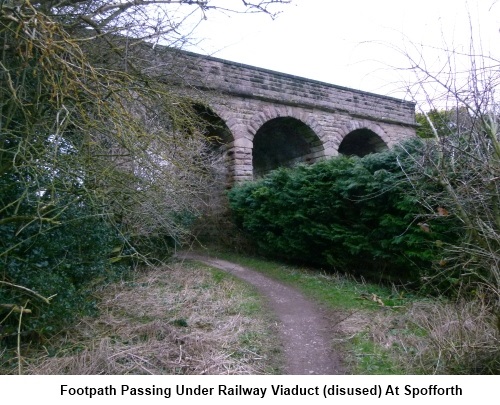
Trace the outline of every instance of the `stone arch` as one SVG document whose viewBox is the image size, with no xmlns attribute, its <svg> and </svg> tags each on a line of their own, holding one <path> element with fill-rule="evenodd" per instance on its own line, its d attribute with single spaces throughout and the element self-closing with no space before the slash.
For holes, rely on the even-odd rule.
<svg viewBox="0 0 500 405">
<path fill-rule="evenodd" d="M 306 119 L 302 116 L 299 118 L 294 117 L 289 111 L 275 111 L 273 115 L 269 113 L 260 115 L 260 121 L 264 121 L 253 135 L 252 164 L 254 178 L 261 176 L 272 170 L 282 166 L 290 167 L 300 162 L 313 162 L 324 156 L 324 148 L 321 140 L 313 129 L 305 123 Z"/>
<path fill-rule="evenodd" d="M 248 131 L 250 138 L 253 139 L 258 130 L 267 122 L 273 119 L 281 117 L 290 117 L 302 122 L 310 128 L 316 135 L 318 139 L 322 140 L 326 139 L 326 135 L 323 130 L 323 127 L 318 123 L 313 114 L 302 109 L 298 109 L 293 107 L 279 106 L 272 106 L 271 108 L 267 108 L 252 117 L 249 124 Z"/>
<path fill-rule="evenodd" d="M 203 129 L 207 138 L 214 145 L 218 147 L 230 144 L 235 139 L 232 132 L 226 123 L 226 121 L 213 107 L 206 104 L 198 103 L 194 103 L 193 107 L 198 116 L 202 119 L 205 125 Z"/>
<path fill-rule="evenodd" d="M 390 139 L 382 128 L 374 123 L 366 122 L 352 121 L 348 128 L 344 128 L 344 135 L 338 147 L 338 153 L 345 155 L 355 155 L 361 157 L 371 153 L 376 153 L 388 149 L 390 143 Z"/>
<path fill-rule="evenodd" d="M 194 102 L 192 106 L 194 111 L 202 121 L 201 129 L 208 142 L 209 147 L 206 152 L 211 161 L 213 174 L 217 176 L 220 185 L 227 185 L 232 183 L 232 177 L 233 177 L 230 157 L 232 145 L 234 144 L 234 137 L 226 122 L 214 108 L 206 103 Z"/>
</svg>

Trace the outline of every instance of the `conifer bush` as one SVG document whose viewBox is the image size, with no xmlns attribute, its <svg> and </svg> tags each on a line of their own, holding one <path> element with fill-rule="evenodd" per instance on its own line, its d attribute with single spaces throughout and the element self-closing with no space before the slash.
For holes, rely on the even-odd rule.
<svg viewBox="0 0 500 405">
<path fill-rule="evenodd" d="M 423 214 L 403 168 L 413 163 L 412 153 L 417 154 L 421 141 L 415 140 L 406 144 L 404 149 L 399 148 L 361 158 L 340 156 L 311 165 L 301 165 L 294 168 L 280 168 L 259 180 L 238 185 L 229 192 L 229 200 L 234 221 L 254 242 L 262 253 L 275 257 L 293 260 L 325 268 L 348 272 L 378 280 L 382 279 L 407 282 L 417 282 L 425 272 L 438 262 L 441 244 L 456 237 L 454 219 L 450 216 L 436 216 L 430 221 Z"/>
</svg>

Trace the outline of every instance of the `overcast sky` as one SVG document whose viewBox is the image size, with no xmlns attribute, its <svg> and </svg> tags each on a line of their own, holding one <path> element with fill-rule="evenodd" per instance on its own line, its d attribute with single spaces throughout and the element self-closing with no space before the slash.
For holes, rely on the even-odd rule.
<svg viewBox="0 0 500 405">
<path fill-rule="evenodd" d="M 409 98 L 402 89 L 403 81 L 411 80 L 410 76 L 394 68 L 405 68 L 409 61 L 401 54 L 400 49 L 411 49 L 413 44 L 424 46 L 426 61 L 429 65 L 442 62 L 443 54 L 434 49 L 445 45 L 449 48 L 467 51 L 469 46 L 470 29 L 469 18 L 477 37 L 476 44 L 482 43 L 482 52 L 500 54 L 500 0 L 293 0 L 291 4 L 282 7 L 282 12 L 275 21 L 264 15 L 237 15 L 211 14 L 195 33 L 202 42 L 191 50 L 238 62 L 292 74 L 339 85 L 401 98 Z M 240 0 L 219 0 L 223 5 Z"/>
</svg>

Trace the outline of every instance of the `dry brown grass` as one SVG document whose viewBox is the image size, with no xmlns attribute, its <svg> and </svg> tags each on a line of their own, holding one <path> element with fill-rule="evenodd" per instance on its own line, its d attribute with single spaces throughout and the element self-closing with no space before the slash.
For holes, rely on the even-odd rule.
<svg viewBox="0 0 500 405">
<path fill-rule="evenodd" d="M 109 286 L 99 294 L 101 315 L 96 319 L 85 318 L 61 341 L 57 342 L 58 352 L 28 363 L 24 368 L 24 372 L 30 374 L 75 374 L 79 375 L 114 374 L 195 374 L 267 374 L 279 372 L 280 350 L 272 330 L 274 322 L 265 315 L 258 296 L 248 292 L 248 287 L 243 287 L 240 282 L 221 272 L 212 272 L 202 265 L 186 264 L 177 264 L 172 267 L 158 269 L 140 274 L 133 280 Z"/>
<path fill-rule="evenodd" d="M 469 302 L 447 303 L 435 302 L 431 303 L 421 302 L 409 309 L 408 316 L 412 323 L 425 332 L 426 341 L 420 343 L 414 359 L 417 366 L 437 374 L 500 374 L 500 335 L 495 323 L 496 318 L 492 313 L 491 309 L 479 301 Z"/>
<path fill-rule="evenodd" d="M 363 314 L 358 319 L 356 331 L 368 334 L 371 341 L 385 351 L 399 370 L 408 374 L 500 374 L 500 338 L 493 311 L 479 301 L 469 302 L 441 302 L 437 300 L 411 302 L 407 307 L 396 310 L 382 308 L 369 319 Z"/>
</svg>

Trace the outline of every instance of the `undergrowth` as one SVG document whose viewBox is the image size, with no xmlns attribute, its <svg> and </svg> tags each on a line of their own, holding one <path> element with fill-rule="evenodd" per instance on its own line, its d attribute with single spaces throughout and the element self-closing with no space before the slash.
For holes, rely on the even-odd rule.
<svg viewBox="0 0 500 405">
<path fill-rule="evenodd" d="M 184 375 L 219 374 L 279 374 L 281 365 L 281 349 L 274 336 L 271 318 L 263 308 L 257 293 L 226 273 L 197 264 L 184 263 L 140 272 L 133 279 L 112 284 L 100 292 L 98 298 L 99 316 L 82 318 L 77 326 L 51 338 L 43 347 L 22 345 L 22 371 L 26 374 L 75 374 L 80 375 L 113 374 L 117 375 L 130 374 L 180 374 Z M 13 374 L 18 372 L 16 354 L 4 350 L 0 364 L 0 374 Z"/>
<path fill-rule="evenodd" d="M 76 327 L 54 336 L 42 346 L 24 344 L 21 348 L 23 373 L 30 374 L 278 374 L 282 373 L 283 353 L 276 336 L 275 323 L 263 306 L 261 298 L 255 290 L 228 274 L 204 265 L 184 262 L 138 273 L 133 279 L 110 284 L 97 295 L 100 316 L 82 318 Z M 500 345 L 494 317 L 480 299 L 468 302 L 422 297 L 398 287 L 378 285 L 337 273 L 333 274 L 228 252 L 212 251 L 207 254 L 249 267 L 299 289 L 322 307 L 333 325 L 331 339 L 332 347 L 340 353 L 349 374 L 500 374 Z M 18 373 L 18 354 L 5 348 L 0 351 L 0 374 Z"/>
<path fill-rule="evenodd" d="M 336 349 L 345 353 L 345 359 L 352 374 L 500 374 L 500 338 L 496 324 L 496 319 L 490 308 L 479 299 L 472 301 L 454 301 L 447 299 L 422 296 L 398 286 L 379 285 L 338 273 L 329 273 L 293 266 L 256 257 L 250 257 L 229 252 L 213 251 L 212 255 L 250 267 L 269 276 L 299 288 L 305 294 L 330 310 L 337 323 L 332 342 Z"/>
</svg>

